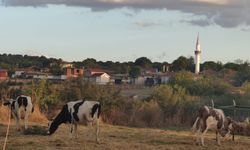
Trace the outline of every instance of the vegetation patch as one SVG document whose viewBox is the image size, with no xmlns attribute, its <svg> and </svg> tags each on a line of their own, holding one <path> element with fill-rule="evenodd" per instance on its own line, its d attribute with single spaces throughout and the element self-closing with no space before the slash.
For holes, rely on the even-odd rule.
<svg viewBox="0 0 250 150">
<path fill-rule="evenodd" d="M 47 135 L 47 129 L 45 127 L 37 126 L 32 126 L 31 128 L 25 129 L 23 133 L 25 134 L 23 135 L 45 135 L 43 136 Z"/>
<path fill-rule="evenodd" d="M 191 129 L 191 127 L 177 127 L 171 126 L 173 127 L 169 127 L 163 130 L 168 130 L 180 132 L 185 131 L 190 131 Z"/>
<path fill-rule="evenodd" d="M 148 142 L 155 145 L 177 145 L 182 144 L 180 145 L 190 144 L 190 143 L 182 141 L 168 141 L 156 140 L 152 140 Z"/>
</svg>

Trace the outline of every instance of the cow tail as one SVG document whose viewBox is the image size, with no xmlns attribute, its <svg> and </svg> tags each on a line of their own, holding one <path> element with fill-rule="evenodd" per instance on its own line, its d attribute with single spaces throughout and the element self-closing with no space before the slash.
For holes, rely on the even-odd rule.
<svg viewBox="0 0 250 150">
<path fill-rule="evenodd" d="M 92 119 L 97 112 L 97 118 L 99 118 L 101 111 L 101 105 L 99 104 L 95 104 L 92 109 L 91 115 L 92 117 Z"/>
<path fill-rule="evenodd" d="M 34 106 L 32 106 L 32 114 L 34 111 Z"/>
<path fill-rule="evenodd" d="M 98 110 L 97 117 L 99 120 L 99 117 L 101 113 L 101 104 L 98 105 Z"/>
</svg>

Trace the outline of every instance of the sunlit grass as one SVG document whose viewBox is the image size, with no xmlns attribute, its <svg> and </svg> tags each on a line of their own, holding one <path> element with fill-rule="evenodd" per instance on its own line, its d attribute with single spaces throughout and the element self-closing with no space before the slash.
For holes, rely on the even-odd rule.
<svg viewBox="0 0 250 150">
<path fill-rule="evenodd" d="M 166 150 L 190 149 L 194 150 L 203 149 L 223 149 L 221 150 L 248 149 L 250 146 L 250 137 L 236 136 L 236 141 L 234 142 L 228 139 L 226 140 L 222 140 L 222 146 L 217 146 L 215 139 L 215 132 L 209 132 L 206 136 L 205 142 L 206 146 L 205 147 L 195 146 L 195 138 L 193 134 L 189 131 L 174 130 L 173 128 L 166 130 L 157 129 L 141 128 L 132 128 L 120 126 L 115 126 L 104 124 L 101 125 L 100 138 L 100 142 L 99 144 L 95 142 L 94 128 L 90 127 L 80 126 L 78 129 L 78 139 L 70 139 L 69 125 L 63 125 L 59 127 L 55 134 L 51 136 L 45 136 L 40 134 L 44 132 L 46 125 L 42 124 L 41 126 L 37 126 L 30 129 L 35 134 L 24 135 L 23 132 L 17 132 L 14 125 L 11 126 L 9 138 L 8 143 L 8 150 L 37 150 L 49 150 L 60 149 L 65 150 L 70 149 L 77 150 L 92 149 L 117 150 L 115 149 L 124 150 L 132 150 L 136 149 L 141 150 L 150 150 L 155 149 Z M 7 126 L 0 126 L 0 143 L 3 144 L 3 137 Z"/>
</svg>

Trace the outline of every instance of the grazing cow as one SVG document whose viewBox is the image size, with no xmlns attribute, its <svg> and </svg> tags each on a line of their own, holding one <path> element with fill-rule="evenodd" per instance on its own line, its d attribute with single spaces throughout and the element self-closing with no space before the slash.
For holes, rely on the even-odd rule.
<svg viewBox="0 0 250 150">
<path fill-rule="evenodd" d="M 71 138 L 73 135 L 73 130 L 76 138 L 77 136 L 77 124 L 79 124 L 92 125 L 95 121 L 96 125 L 96 139 L 97 143 L 99 141 L 98 137 L 99 133 L 99 118 L 101 111 L 101 106 L 99 102 L 95 101 L 89 101 L 77 100 L 79 101 L 75 101 L 69 102 L 63 106 L 62 110 L 61 111 L 56 117 L 55 119 L 49 122 L 48 134 L 50 135 L 53 134 L 62 123 L 70 123 L 71 127 Z"/>
<path fill-rule="evenodd" d="M 195 133 L 196 131 L 197 140 L 197 144 L 200 145 L 204 146 L 204 137 L 206 133 L 209 129 L 215 129 L 216 133 L 216 140 L 218 145 L 220 145 L 220 138 L 219 133 L 223 138 L 231 132 L 226 128 L 225 127 L 226 122 L 225 121 L 226 119 L 224 113 L 221 109 L 217 109 L 206 106 L 204 106 L 199 109 L 199 114 L 192 128 Z"/>
<path fill-rule="evenodd" d="M 28 117 L 34 110 L 33 103 L 32 105 L 31 97 L 22 95 L 20 96 L 18 96 L 15 100 L 13 99 L 7 100 L 9 101 L 4 102 L 4 105 L 9 107 L 14 116 L 16 120 L 16 126 L 19 131 L 20 129 L 21 112 L 22 108 L 24 111 L 24 117 L 25 129 L 29 128 L 28 127 Z"/>
<path fill-rule="evenodd" d="M 226 119 L 225 130 L 229 131 L 227 130 L 229 130 L 232 136 L 232 141 L 236 140 L 235 139 L 235 133 L 242 134 L 240 135 L 245 135 L 247 132 L 248 124 L 249 124 L 247 120 L 246 120 L 243 122 L 237 122 L 232 119 L 233 118 L 227 117 Z"/>
</svg>

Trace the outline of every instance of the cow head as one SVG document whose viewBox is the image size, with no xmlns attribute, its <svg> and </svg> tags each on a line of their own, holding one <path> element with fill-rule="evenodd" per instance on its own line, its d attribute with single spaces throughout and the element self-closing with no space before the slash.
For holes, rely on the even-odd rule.
<svg viewBox="0 0 250 150">
<path fill-rule="evenodd" d="M 4 106 L 8 106 L 11 105 L 10 101 L 7 101 L 3 103 Z"/>
<path fill-rule="evenodd" d="M 221 131 L 222 132 L 220 132 L 223 137 L 228 137 L 233 129 L 233 121 L 234 123 L 233 119 L 229 118 L 231 117 L 227 117 L 225 118 L 224 127 Z"/>
<path fill-rule="evenodd" d="M 50 119 L 48 123 L 48 129 L 47 134 L 50 135 L 53 133 L 50 131 L 52 131 L 51 126 L 54 120 L 55 119 Z"/>
<path fill-rule="evenodd" d="M 2 104 L 5 106 L 7 106 L 12 109 L 14 108 L 15 102 L 13 99 L 10 99 L 6 101 Z"/>
</svg>

